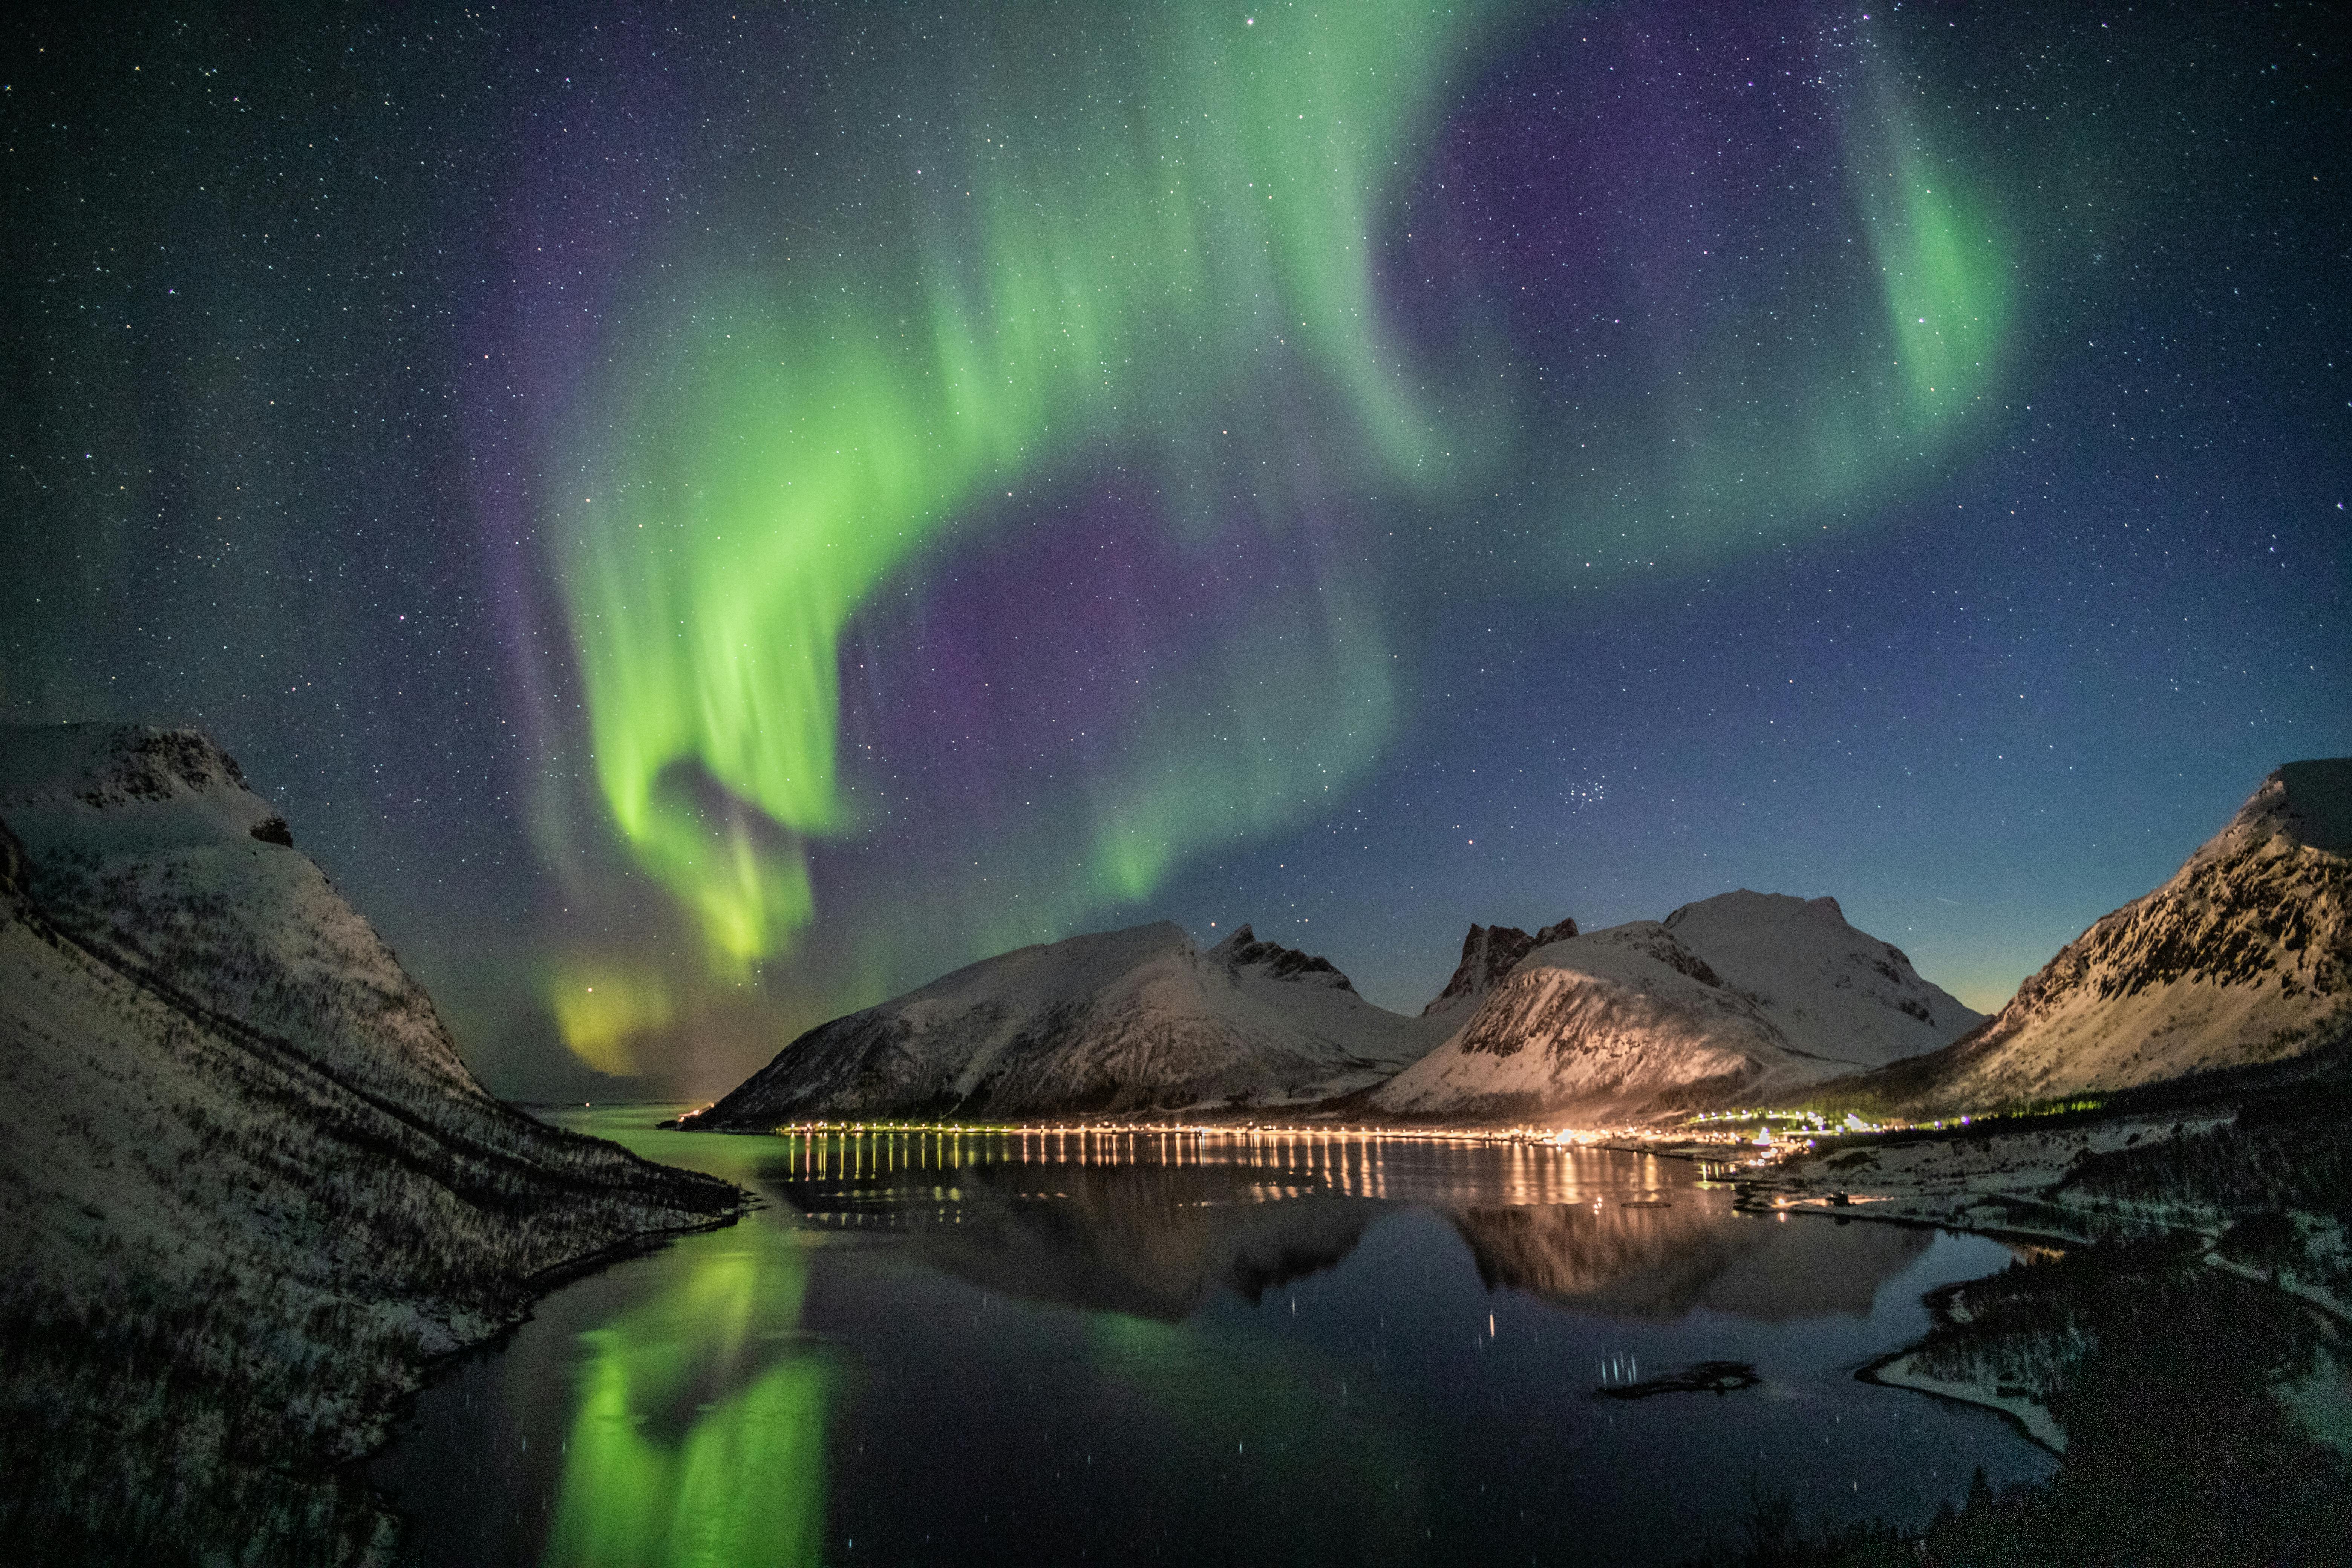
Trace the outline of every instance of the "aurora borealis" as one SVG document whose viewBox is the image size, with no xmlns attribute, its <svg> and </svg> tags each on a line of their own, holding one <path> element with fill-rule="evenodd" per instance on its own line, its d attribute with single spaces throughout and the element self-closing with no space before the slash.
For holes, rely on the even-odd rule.
<svg viewBox="0 0 2352 1568">
<path fill-rule="evenodd" d="M 626 321 L 576 448 L 583 494 L 557 507 L 566 596 L 604 801 L 636 860 L 695 913 L 714 962 L 737 968 L 779 954 L 818 915 L 800 843 L 861 830 L 837 752 L 842 633 L 940 536 L 989 522 L 992 487 L 1042 482 L 1047 508 L 1110 460 L 1150 483 L 1139 532 L 1173 536 L 1172 563 L 1223 565 L 1244 532 L 1326 534 L 1307 598 L 1232 614 L 1197 651 L 1132 617 L 1151 668 L 1137 688 L 1173 682 L 1211 725 L 1189 724 L 1162 699 L 1100 716 L 1119 740 L 1087 759 L 1070 869 L 1042 880 L 1048 927 L 1150 896 L 1184 858 L 1288 825 L 1304 789 L 1352 781 L 1389 735 L 1395 702 L 1365 490 L 1458 490 L 1509 454 L 1476 455 L 1498 426 L 1574 425 L 1554 406 L 1433 408 L 1377 296 L 1375 226 L 1433 98 L 1431 67 L 1466 51 L 1433 12 L 1410 4 L 1234 17 L 1228 7 L 1156 10 L 1108 26 L 1076 82 L 1034 68 L 1072 18 L 1051 13 L 989 16 L 968 47 L 915 48 L 884 68 L 917 100 L 950 107 L 892 138 L 934 149 L 840 257 L 744 264 L 740 252 L 798 243 L 758 211 L 727 219 L 728 254 L 684 258 L 688 284 Z M 1874 61 L 1823 112 L 1850 147 L 1845 179 L 1885 330 L 1861 329 L 1850 353 L 1770 378 L 1818 390 L 1803 459 L 1765 460 L 1746 418 L 1715 419 L 1695 446 L 1738 470 L 1795 468 L 1817 505 L 1936 440 L 1993 381 L 2009 259 L 1959 198 Z M 1546 475 L 1561 487 L 1547 531 L 1579 532 L 1575 475 Z M 1710 505 L 1739 521 L 1780 497 Z M 1272 678 L 1306 699 L 1252 701 Z M 1290 647 L 1251 647 L 1272 622 Z M 1293 470 L 1260 491 L 1248 469 Z"/>
<path fill-rule="evenodd" d="M 216 731 L 449 1008 L 471 1059 L 509 1093 L 593 1091 L 612 1074 L 697 1092 L 730 1083 L 798 1028 L 1012 945 L 1154 918 L 1236 923 L 1331 956 L 1375 1001 L 1417 1009 L 1471 921 L 1610 922 L 1740 885 L 1836 897 L 1936 978 L 1985 1006 L 2092 917 L 2153 884 L 2278 761 L 2351 750 L 2347 588 L 2344 213 L 2329 163 L 2347 105 L 2322 15 L 1953 6 L 1381 4 L 1351 6 L 587 7 L 57 17 L 10 62 L 12 561 L 1 646 L 10 717 L 190 719 Z"/>
</svg>

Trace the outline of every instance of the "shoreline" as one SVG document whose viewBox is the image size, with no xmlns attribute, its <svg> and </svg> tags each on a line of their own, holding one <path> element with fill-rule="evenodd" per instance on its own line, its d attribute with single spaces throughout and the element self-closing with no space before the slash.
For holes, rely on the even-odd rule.
<svg viewBox="0 0 2352 1568">
<path fill-rule="evenodd" d="M 1743 1212 L 1811 1215 L 1979 1237 L 2019 1249 L 2096 1246 L 2103 1229 L 2152 1229 L 2193 1234 L 2204 1243 L 2200 1260 L 2347 1324 L 2346 1305 L 2311 1288 L 2294 1289 L 2212 1251 L 2214 1237 L 2209 1227 L 2071 1207 L 2026 1190 L 1988 1190 L 1969 1182 L 1958 1192 L 1854 1193 L 1843 1204 L 1826 1193 L 1791 1192 L 1778 1184 L 1787 1168 L 1765 1166 L 1739 1177 L 1768 1191 L 1741 1194 Z M 1702 1167 L 1715 1163 L 1715 1150 L 1686 1139 L 1652 1141 L 1616 1131 L 1569 1141 L 1527 1129 L 1233 1121 L 1146 1122 L 1104 1121 L 965 1124 L 876 1120 L 785 1123 L 769 1129 L 673 1127 L 678 1131 L 706 1131 L 786 1137 L 1065 1138 L 1118 1140 L 1181 1136 L 1245 1139 L 1423 1142 L 1579 1150 L 1670 1159 Z M 1874 1356 L 1852 1373 L 1858 1382 L 1988 1410 L 2034 1446 L 2063 1462 L 2068 1451 L 2068 1434 L 2045 1405 L 2022 1394 L 2004 1394 L 1991 1385 L 1932 1378 L 1913 1370 L 1912 1360 L 1927 1343 L 1925 1336 Z M 534 1300 L 566 1281 L 665 1244 L 681 1232 L 616 1247 L 599 1259 L 584 1259 L 534 1292 Z M 454 1362 L 509 1337 L 523 1319 L 487 1342 L 446 1358 Z M 2028 1205 L 2058 1224 L 2036 1225 L 2017 1212 Z M 1731 1185 L 1730 1175 L 1701 1174 L 1708 1185 Z M 1989 1209 L 2002 1212 L 2002 1220 L 1989 1224 L 1975 1217 Z M 1937 1197 L 1959 1200 L 1959 1207 L 1937 1212 Z M 667 1109 L 676 1102 L 644 1102 L 648 1112 Z M 1929 1291 L 1927 1308 L 1939 1317 L 1943 1307 Z M 735 1223 L 737 1215 L 697 1230 Z"/>
<path fill-rule="evenodd" d="M 393 1521 L 393 1536 L 362 1560 L 371 1568 L 386 1568 L 398 1562 L 410 1521 L 410 1510 L 400 1506 L 376 1484 L 368 1472 L 400 1441 L 422 1398 L 446 1378 L 474 1361 L 503 1354 L 524 1328 L 537 1320 L 537 1307 L 559 1290 L 614 1268 L 652 1256 L 686 1238 L 730 1228 L 766 1204 L 752 1191 L 733 1182 L 740 1198 L 730 1209 L 697 1223 L 637 1232 L 592 1250 L 542 1268 L 517 1283 L 525 1294 L 514 1314 L 480 1338 L 443 1352 L 411 1366 L 415 1381 L 352 1425 L 353 1432 L 376 1425 L 376 1437 L 362 1450 L 325 1467 L 323 1474 L 361 1489 L 380 1518 Z M 551 1127 L 558 1125 L 529 1108 L 523 1113 Z M 687 1171 L 690 1168 L 662 1165 L 663 1170 Z"/>
<path fill-rule="evenodd" d="M 1946 1382 L 1909 1372 L 1905 1365 L 1921 1346 L 1915 1344 L 1878 1356 L 1854 1372 L 1855 1380 L 1871 1385 L 1916 1392 L 1953 1403 L 1973 1405 L 2000 1415 L 2031 1442 L 2063 1459 L 2068 1451 L 2065 1432 L 2044 1405 L 2021 1396 L 2006 1396 L 1978 1384 Z"/>
<path fill-rule="evenodd" d="M 2004 1394 L 1977 1384 L 1947 1382 L 1909 1372 L 1906 1364 L 1927 1342 L 1924 1338 L 1865 1362 L 1853 1374 L 1857 1381 L 1980 1407 L 2000 1415 L 2030 1441 L 2064 1460 L 2068 1450 L 2065 1430 L 2044 1405 L 2023 1396 Z M 1810 1215 L 1978 1236 L 2012 1246 L 2097 1246 L 2100 1238 L 2052 1232 L 1979 1226 L 1901 1213 L 1871 1213 L 1863 1205 L 1837 1205 L 1813 1196 L 1752 1211 Z M 2150 1226 L 2197 1237 L 2201 1242 L 2200 1263 L 2273 1291 L 2293 1305 L 2308 1309 L 2343 1327 L 2352 1328 L 2352 1307 L 2319 1287 L 2276 1279 L 2265 1270 L 2222 1257 L 2215 1247 L 2216 1237 L 2200 1226 L 2142 1221 Z M 1946 1305 L 1937 1299 L 1974 1281 L 1962 1281 L 1923 1297 L 1931 1315 L 1941 1318 Z"/>
</svg>

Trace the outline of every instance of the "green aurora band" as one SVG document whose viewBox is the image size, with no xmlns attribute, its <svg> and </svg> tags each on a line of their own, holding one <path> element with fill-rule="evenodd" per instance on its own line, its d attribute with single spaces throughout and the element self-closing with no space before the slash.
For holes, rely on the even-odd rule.
<svg viewBox="0 0 2352 1568">
<path fill-rule="evenodd" d="M 1948 444 L 1996 384 L 2010 312 L 2011 264 L 1987 201 L 1935 154 L 1886 69 L 1847 109 L 1845 182 L 1880 297 L 1882 328 L 1828 342 L 1726 321 L 1698 345 L 1750 395 L 1663 413 L 1672 455 L 1630 438 L 1580 469 L 1553 453 L 1574 448 L 1494 341 L 1443 370 L 1413 365 L 1376 296 L 1376 252 L 1421 149 L 1510 18 L 1381 0 L 1339 8 L 1154 7 L 1073 63 L 1053 47 L 1062 12 L 1024 8 L 987 21 L 988 49 L 881 51 L 919 131 L 890 145 L 891 186 L 845 185 L 814 205 L 804 181 L 792 210 L 824 214 L 824 231 L 772 218 L 772 184 L 731 195 L 761 244 L 686 243 L 612 337 L 607 369 L 579 420 L 553 530 L 601 798 L 632 858 L 691 911 L 714 977 L 741 979 L 816 918 L 808 845 L 857 835 L 866 819 L 840 744 L 842 638 L 861 609 L 912 585 L 939 545 L 995 527 L 1007 509 L 1108 462 L 1152 475 L 1171 537 L 1205 558 L 1230 530 L 1293 531 L 1377 482 L 1415 507 L 1456 513 L 1463 485 L 1515 459 L 1557 498 L 1558 574 L 1622 526 L 1736 544 L 1870 494 Z M 1146 898 L 1186 858 L 1301 820 L 1379 756 L 1405 701 L 1370 540 L 1333 552 L 1291 621 L 1224 627 L 1172 700 L 1139 699 L 1120 747 L 1051 825 L 1069 868 L 1041 870 L 1019 924 L 974 940 L 1062 934 L 1068 921 Z M 1628 522 L 1629 476 L 1650 505 Z"/>
<path fill-rule="evenodd" d="M 613 1323 L 583 1335 L 592 1352 L 583 1363 L 543 1568 L 799 1568 L 823 1562 L 825 1518 L 824 1435 L 833 1371 L 821 1355 L 793 1340 L 806 1283 L 806 1266 L 789 1247 L 764 1239 L 704 1256 L 680 1283 Z"/>
</svg>

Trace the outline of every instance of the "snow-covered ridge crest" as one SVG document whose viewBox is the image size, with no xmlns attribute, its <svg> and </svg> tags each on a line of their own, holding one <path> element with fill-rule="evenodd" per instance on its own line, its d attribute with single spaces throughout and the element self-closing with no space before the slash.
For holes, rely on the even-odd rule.
<svg viewBox="0 0 2352 1568">
<path fill-rule="evenodd" d="M 1983 1017 L 1917 974 L 1904 952 L 1850 925 L 1834 898 L 1801 899 L 1740 889 L 1676 909 L 1663 921 L 1665 930 L 1711 966 L 1724 982 L 1748 994 L 1793 1045 L 1814 1054 L 1876 1066 L 1932 1048 L 1981 1022 Z"/>
<path fill-rule="evenodd" d="M 52 835 L 62 831 L 84 841 L 103 838 L 121 847 L 238 835 L 290 847 L 290 834 L 277 809 L 250 789 L 238 765 L 210 737 L 193 728 L 161 729 L 139 724 L 79 723 L 7 728 L 0 754 L 0 813 L 19 823 L 37 816 Z"/>
<path fill-rule="evenodd" d="M 1937 1048 L 1979 1022 L 1980 1016 L 1917 975 L 1902 952 L 1849 925 L 1832 899 L 1806 900 L 1740 890 L 1680 908 L 1663 921 L 1639 921 L 1550 942 L 1519 957 L 1447 1040 L 1371 1095 L 1373 1108 L 1395 1115 L 1471 1119 L 1633 1118 L 1752 1098 Z"/>
<path fill-rule="evenodd" d="M 616 1146 L 547 1128 L 488 1096 L 467 1071 L 426 995 L 290 838 L 225 753 L 194 731 L 80 725 L 0 729 L 0 1468 L 26 1482 L 7 1514 L 14 1538 L 99 1541 L 89 1560 L 142 1561 L 160 1540 L 194 1558 L 332 1563 L 381 1560 L 387 1521 L 334 1468 L 382 1440 L 398 1396 L 419 1384 L 427 1363 L 521 1317 L 534 1276 L 646 1234 L 711 1223 L 740 1196 L 723 1183 L 649 1164 Z"/>
<path fill-rule="evenodd" d="M 1246 925 L 1204 952 L 1174 923 L 1162 922 L 1023 948 L 966 967 L 899 997 L 820 1026 L 790 1043 L 771 1064 L 688 1124 L 707 1127 L 762 1127 L 798 1118 L 887 1115 L 1004 1115 L 1303 1105 L 1368 1089 L 1426 1050 L 1437 1028 L 1372 1005 L 1325 959 L 1258 940 Z"/>
<path fill-rule="evenodd" d="M 2273 772 L 2227 824 L 2160 887 L 2101 918 L 2027 981 L 1993 1020 L 1945 1052 L 1853 1086 L 1898 1110 L 1969 1109 L 2144 1084 L 2195 1072 L 2248 1066 L 2297 1056 L 2352 1033 L 2352 758 L 2291 763 Z"/>
<path fill-rule="evenodd" d="M 0 814 L 24 842 L 34 864 L 29 889 L 45 911 L 113 963 L 163 985 L 210 1013 L 289 1037 L 349 1080 L 422 1093 L 419 1068 L 436 1088 L 485 1100 L 427 997 L 374 930 L 299 849 L 278 810 L 251 789 L 235 761 L 200 731 L 139 725 L 74 724 L 0 731 Z"/>
</svg>

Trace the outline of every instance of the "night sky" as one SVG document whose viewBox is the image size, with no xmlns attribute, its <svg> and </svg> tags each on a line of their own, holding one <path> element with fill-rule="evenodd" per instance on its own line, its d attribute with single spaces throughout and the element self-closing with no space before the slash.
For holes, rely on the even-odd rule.
<svg viewBox="0 0 2352 1568">
<path fill-rule="evenodd" d="M 1737 887 L 1820 896 L 1986 1009 L 2095 917 L 2159 882 L 2282 760 L 2352 752 L 2352 212 L 2345 41 L 2327 6 L 1763 4 L 849 5 L 82 6 L 9 26 L 0 70 L 5 267 L 0 713 L 199 723 L 222 741 L 440 1001 L 470 1061 L 502 1093 L 576 1097 L 723 1089 L 800 1028 L 1014 944 L 1166 917 L 1211 942 L 1237 923 L 1331 957 L 1373 1001 L 1413 1011 L 1444 982 L 1467 922 L 1613 924 Z"/>
</svg>

